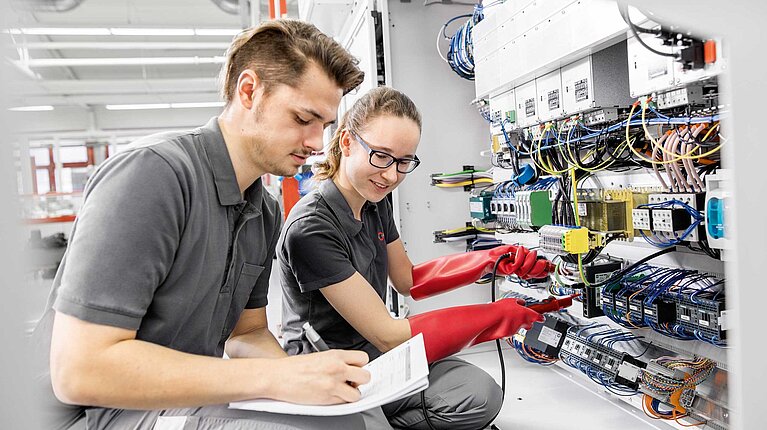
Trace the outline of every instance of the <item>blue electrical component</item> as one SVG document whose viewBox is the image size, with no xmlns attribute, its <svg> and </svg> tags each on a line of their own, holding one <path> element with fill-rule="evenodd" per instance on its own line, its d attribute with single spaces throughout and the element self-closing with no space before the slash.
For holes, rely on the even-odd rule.
<svg viewBox="0 0 767 430">
<path fill-rule="evenodd" d="M 723 238 L 725 236 L 724 227 L 724 209 L 725 211 L 724 199 L 712 198 L 707 202 L 706 211 L 707 234 L 712 238 L 717 239 Z"/>
</svg>

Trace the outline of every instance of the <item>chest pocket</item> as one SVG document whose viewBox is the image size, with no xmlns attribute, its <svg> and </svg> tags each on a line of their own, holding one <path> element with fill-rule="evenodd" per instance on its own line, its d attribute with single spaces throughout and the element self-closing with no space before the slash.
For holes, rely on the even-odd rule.
<svg viewBox="0 0 767 430">
<path fill-rule="evenodd" d="M 221 332 L 222 339 L 227 339 L 236 324 L 250 297 L 254 287 L 258 279 L 264 270 L 264 266 L 243 262 L 237 277 L 232 284 L 232 288 L 225 288 L 219 294 L 216 312 L 221 314 L 226 313 L 226 317 L 224 325 Z"/>
</svg>

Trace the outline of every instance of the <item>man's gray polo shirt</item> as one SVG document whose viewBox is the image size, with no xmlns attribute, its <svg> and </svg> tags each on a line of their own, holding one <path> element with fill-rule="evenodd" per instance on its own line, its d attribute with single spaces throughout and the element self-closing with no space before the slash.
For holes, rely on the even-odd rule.
<svg viewBox="0 0 767 430">
<path fill-rule="evenodd" d="M 368 202 L 362 207 L 361 220 L 355 219 L 347 202 L 332 180 L 322 181 L 318 188 L 300 200 L 292 210 L 287 220 L 278 245 L 278 257 L 283 293 L 283 334 L 286 350 L 290 355 L 311 352 L 311 347 L 302 332 L 303 322 L 309 322 L 331 348 L 364 350 L 373 359 L 381 355 L 379 351 L 350 325 L 328 302 L 319 290 L 347 279 L 357 271 L 367 280 L 381 298 L 385 300 L 388 275 L 387 245 L 400 237 L 394 222 L 391 205 L 387 198 L 376 204 Z"/>
<path fill-rule="evenodd" d="M 244 309 L 266 307 L 269 276 L 281 225 L 280 206 L 258 180 L 241 195 L 233 167 L 217 119 L 213 118 L 203 127 L 187 132 L 164 133 L 143 138 L 126 150 L 111 157 L 98 169 L 87 185 L 83 204 L 73 228 L 68 249 L 55 278 L 46 313 L 35 334 L 46 344 L 50 341 L 53 313 L 51 309 L 89 322 L 137 331 L 136 338 L 188 353 L 220 357 L 227 339 Z"/>
</svg>

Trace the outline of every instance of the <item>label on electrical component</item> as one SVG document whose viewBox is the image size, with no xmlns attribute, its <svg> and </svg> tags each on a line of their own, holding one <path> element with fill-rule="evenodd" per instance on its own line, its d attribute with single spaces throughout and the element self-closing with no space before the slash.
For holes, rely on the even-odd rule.
<svg viewBox="0 0 767 430">
<path fill-rule="evenodd" d="M 556 348 L 558 346 L 561 339 L 562 335 L 561 333 L 548 327 L 543 326 L 539 335 L 538 340 L 548 345 L 552 346 Z"/>
<path fill-rule="evenodd" d="M 526 100 L 525 101 L 525 111 L 526 117 L 531 117 L 535 115 L 535 98 L 531 98 Z"/>
<path fill-rule="evenodd" d="M 635 381 L 639 378 L 640 374 L 640 368 L 633 364 L 626 361 L 622 361 L 620 365 L 618 371 L 618 376 L 627 380 L 631 381 Z"/>
<path fill-rule="evenodd" d="M 726 331 L 730 329 L 729 319 L 728 312 L 730 311 L 722 311 L 720 316 L 718 317 L 717 321 L 719 326 L 722 331 Z"/>
<path fill-rule="evenodd" d="M 477 213 L 483 213 L 484 209 L 483 202 L 481 201 L 471 201 L 470 204 L 470 212 Z"/>
<path fill-rule="evenodd" d="M 639 308 L 635 305 L 629 305 L 629 307 L 630 309 L 635 311 L 639 311 Z"/>
<path fill-rule="evenodd" d="M 581 216 L 587 216 L 587 207 L 585 203 L 578 203 L 578 215 Z"/>
<path fill-rule="evenodd" d="M 689 315 L 680 315 L 680 317 L 681 319 L 686 321 L 690 321 L 691 319 Z"/>
<path fill-rule="evenodd" d="M 698 321 L 700 325 L 708 327 L 710 326 L 710 323 L 707 321 L 702 319 Z"/>
<path fill-rule="evenodd" d="M 645 309 L 645 314 L 650 315 L 654 315 L 653 311 L 648 309 Z"/>
<path fill-rule="evenodd" d="M 548 92 L 547 96 L 548 100 L 548 107 L 550 111 L 553 110 L 558 109 L 560 106 L 559 89 L 555 89 L 555 90 Z"/>
<path fill-rule="evenodd" d="M 609 279 L 616 272 L 610 272 L 606 273 L 598 273 L 594 275 L 595 284 L 596 283 L 601 283 Z"/>
<path fill-rule="evenodd" d="M 588 88 L 588 79 L 583 79 L 575 82 L 574 86 L 575 94 L 575 101 L 580 102 L 589 99 Z"/>
</svg>

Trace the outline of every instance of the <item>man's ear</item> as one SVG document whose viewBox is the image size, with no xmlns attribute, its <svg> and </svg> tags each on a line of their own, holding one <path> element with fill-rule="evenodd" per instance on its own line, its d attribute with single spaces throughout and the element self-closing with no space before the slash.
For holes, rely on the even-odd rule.
<svg viewBox="0 0 767 430">
<path fill-rule="evenodd" d="M 258 76 L 253 70 L 246 69 L 238 77 L 236 92 L 236 96 L 243 108 L 250 110 L 254 105 L 257 106 L 259 104 L 264 92 L 263 83 Z"/>
</svg>

